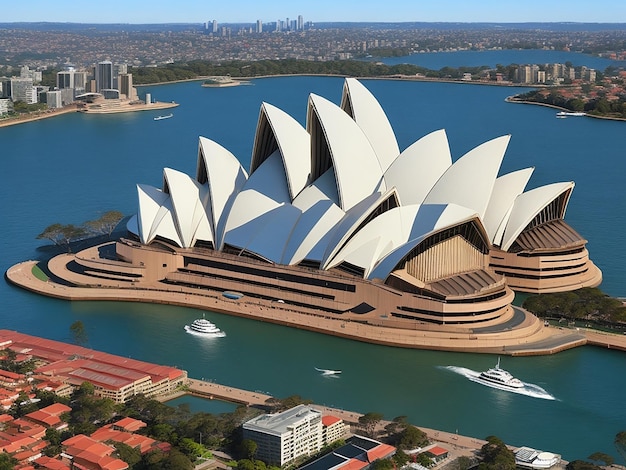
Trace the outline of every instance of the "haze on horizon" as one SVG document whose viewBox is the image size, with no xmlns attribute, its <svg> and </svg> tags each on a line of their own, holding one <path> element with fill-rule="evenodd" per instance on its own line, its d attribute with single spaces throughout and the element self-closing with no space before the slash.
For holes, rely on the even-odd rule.
<svg viewBox="0 0 626 470">
<path fill-rule="evenodd" d="M 379 0 L 350 0 L 338 2 L 332 0 L 302 1 L 277 0 L 267 3 L 250 0 L 234 0 L 210 3 L 199 0 L 183 0 L 179 2 L 160 0 L 112 0 L 95 8 L 77 8 L 75 2 L 60 0 L 53 3 L 41 0 L 35 0 L 30 2 L 13 2 L 0 18 L 1 23 L 29 22 L 160 24 L 165 23 L 202 23 L 215 20 L 219 23 L 252 23 L 259 20 L 267 23 L 286 18 L 295 19 L 300 15 L 308 22 L 412 22 L 517 23 L 531 22 L 620 23 L 626 22 L 626 2 L 622 0 L 610 0 L 597 4 L 581 0 L 553 0 L 549 2 L 542 0 L 511 1 L 507 0 L 441 0 L 434 2 L 416 2 L 412 0 L 389 0 L 381 4 Z"/>
</svg>

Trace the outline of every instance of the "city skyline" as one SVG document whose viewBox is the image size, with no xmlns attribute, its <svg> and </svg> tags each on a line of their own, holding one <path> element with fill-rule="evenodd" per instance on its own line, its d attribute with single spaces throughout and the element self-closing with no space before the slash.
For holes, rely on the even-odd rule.
<svg viewBox="0 0 626 470">
<path fill-rule="evenodd" d="M 588 3 L 581 0 L 544 2 L 532 0 L 523 3 L 491 0 L 478 2 L 466 2 L 462 0 L 446 0 L 421 4 L 404 0 L 393 0 L 382 8 L 380 3 L 373 0 L 357 2 L 353 0 L 339 4 L 325 0 L 318 2 L 301 2 L 273 1 L 270 5 L 246 0 L 238 0 L 231 2 L 220 2 L 209 6 L 198 0 L 187 0 L 182 3 L 137 1 L 131 3 L 119 0 L 112 0 L 106 9 L 100 9 L 95 13 L 89 10 L 77 9 L 66 0 L 60 0 L 54 4 L 54 8 L 40 0 L 25 4 L 16 4 L 8 11 L 3 14 L 2 22 L 114 23 L 145 24 L 156 23 L 202 23 L 213 20 L 223 23 L 236 23 L 273 22 L 287 18 L 294 19 L 301 14 L 305 21 L 316 22 L 482 22 L 508 23 L 529 22 L 585 22 L 612 23 L 626 22 L 626 4 L 621 0 L 609 0 L 600 7 L 590 8 Z"/>
</svg>

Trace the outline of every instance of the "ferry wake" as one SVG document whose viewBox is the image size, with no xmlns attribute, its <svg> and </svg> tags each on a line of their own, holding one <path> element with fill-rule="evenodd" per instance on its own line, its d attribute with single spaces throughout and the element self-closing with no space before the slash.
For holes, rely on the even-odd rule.
<svg viewBox="0 0 626 470">
<path fill-rule="evenodd" d="M 554 396 L 538 385 L 524 382 L 514 377 L 507 371 L 499 367 L 499 358 L 498 362 L 494 368 L 481 372 L 458 366 L 446 366 L 442 368 L 463 376 L 472 381 L 492 388 L 546 400 L 556 400 Z"/>
</svg>

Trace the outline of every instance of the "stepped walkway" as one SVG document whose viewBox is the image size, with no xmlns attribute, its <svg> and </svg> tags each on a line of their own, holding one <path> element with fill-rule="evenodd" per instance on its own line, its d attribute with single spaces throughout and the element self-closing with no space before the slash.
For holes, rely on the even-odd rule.
<svg viewBox="0 0 626 470">
<path fill-rule="evenodd" d="M 540 320 L 522 309 L 515 307 L 509 319 L 496 327 L 488 327 L 468 332 L 459 332 L 458 328 L 448 330 L 443 326 L 436 330 L 400 329 L 317 315 L 311 311 L 298 310 L 296 306 L 243 297 L 237 300 L 224 298 L 219 292 L 204 292 L 180 286 L 167 287 L 159 283 L 135 285 L 127 279 L 97 279 L 98 285 L 94 285 L 95 278 L 71 271 L 67 267 L 74 255 L 69 254 L 54 257 L 48 265 L 53 277 L 47 280 L 41 280 L 32 273 L 38 261 L 27 261 L 11 267 L 5 275 L 10 282 L 25 289 L 47 296 L 68 300 L 95 300 L 130 301 L 167 304 L 190 307 L 275 323 L 355 340 L 392 346 L 422 349 L 513 355 L 545 355 L 588 344 L 626 351 L 626 335 L 603 335 L 585 330 L 576 330 L 544 326 Z"/>
</svg>

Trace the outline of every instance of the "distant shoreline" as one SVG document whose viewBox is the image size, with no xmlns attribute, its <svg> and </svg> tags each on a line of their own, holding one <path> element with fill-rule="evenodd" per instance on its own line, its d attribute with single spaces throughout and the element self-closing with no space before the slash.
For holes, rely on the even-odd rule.
<svg viewBox="0 0 626 470">
<path fill-rule="evenodd" d="M 546 107 L 565 112 L 572 112 L 572 110 L 548 103 L 544 103 L 525 100 L 520 100 L 514 99 L 514 96 L 509 96 L 504 100 L 509 103 L 522 104 L 534 105 Z M 585 117 L 607 120 L 620 121 L 625 122 L 626 118 L 615 117 L 611 116 L 605 116 L 590 114 L 585 114 Z"/>
</svg>

